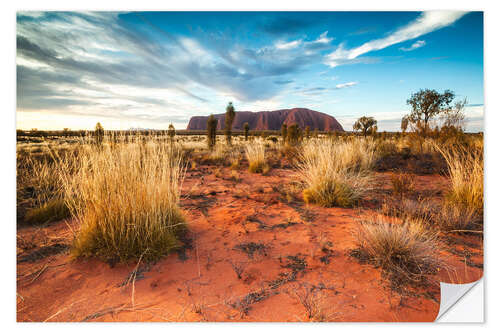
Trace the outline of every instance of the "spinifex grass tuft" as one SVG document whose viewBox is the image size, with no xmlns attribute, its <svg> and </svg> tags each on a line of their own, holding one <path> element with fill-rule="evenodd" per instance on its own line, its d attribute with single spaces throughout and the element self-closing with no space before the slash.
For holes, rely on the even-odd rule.
<svg viewBox="0 0 500 333">
<path fill-rule="evenodd" d="M 373 162 L 374 148 L 372 142 L 355 140 L 343 143 L 323 140 L 310 140 L 304 147 L 299 159 L 300 162 L 298 166 L 299 176 L 305 187 L 303 194 L 305 203 L 313 202 L 326 207 L 338 206 L 345 207 L 353 206 L 370 187 L 371 177 L 368 172 Z"/>
<path fill-rule="evenodd" d="M 178 238 L 186 229 L 184 218 L 179 207 L 180 186 L 184 170 L 180 153 L 174 147 L 154 142 L 121 145 L 112 149 L 108 145 L 99 149 L 87 147 L 81 151 L 76 162 L 78 166 L 76 173 L 63 175 L 66 201 L 73 214 L 80 223 L 80 227 L 76 235 L 72 250 L 73 257 L 97 256 L 106 259 L 119 259 L 123 261 L 140 258 L 152 260 L 165 255 L 180 245 Z"/>
<path fill-rule="evenodd" d="M 265 145 L 260 142 L 254 142 L 245 145 L 245 154 L 247 158 L 249 165 L 249 172 L 254 173 L 262 173 L 266 170 L 269 171 L 269 166 L 267 166 L 265 155 Z"/>
<path fill-rule="evenodd" d="M 391 280 L 398 283 L 422 281 L 425 275 L 435 273 L 441 264 L 437 256 L 438 243 L 437 232 L 431 231 L 422 223 L 417 220 L 404 220 L 402 224 L 392 222 L 386 219 L 379 217 L 361 224 L 356 235 L 355 235 L 360 257 L 368 260 L 381 267 L 385 272 L 389 273 Z"/>
<path fill-rule="evenodd" d="M 448 148 L 442 148 L 436 145 L 436 149 L 442 154 L 446 161 L 448 168 L 451 181 L 451 188 L 446 197 L 448 204 L 455 205 L 467 211 L 471 211 L 482 216 L 484 203 L 483 194 L 483 177 L 484 173 L 483 160 L 483 152 L 482 147 L 471 147 L 467 148 L 463 146 L 452 146 Z"/>
</svg>

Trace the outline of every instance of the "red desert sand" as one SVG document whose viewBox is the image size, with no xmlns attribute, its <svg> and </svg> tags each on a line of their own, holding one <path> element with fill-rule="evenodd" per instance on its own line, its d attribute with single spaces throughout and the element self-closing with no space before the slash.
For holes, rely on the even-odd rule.
<svg viewBox="0 0 500 333">
<path fill-rule="evenodd" d="M 466 284 L 482 277 L 483 250 L 481 236 L 449 234 L 440 255 L 448 269 L 441 269 L 437 276 L 431 276 L 427 287 L 404 288 L 405 292 L 394 290 L 381 269 L 368 264 L 362 264 L 349 253 L 356 247 L 353 235 L 364 215 L 373 213 L 377 197 L 390 190 L 390 173 L 377 173 L 377 193 L 356 209 L 328 208 L 304 204 L 299 197 L 289 203 L 280 192 L 285 180 L 292 180 L 294 171 L 289 169 L 273 169 L 268 175 L 250 174 L 241 168 L 238 180 L 231 179 L 231 169 L 223 168 L 215 177 L 215 166 L 202 166 L 187 172 L 183 185 L 181 205 L 189 225 L 190 248 L 172 253 L 156 263 L 107 263 L 97 259 L 71 259 L 67 250 L 77 225 L 71 220 L 57 222 L 45 227 L 26 227 L 18 230 L 17 299 L 17 321 L 24 321 L 246 321 L 434 321 L 439 311 L 440 293 L 438 281 Z M 416 176 L 416 189 L 437 192 L 447 189 L 448 179 L 441 176 Z"/>
</svg>

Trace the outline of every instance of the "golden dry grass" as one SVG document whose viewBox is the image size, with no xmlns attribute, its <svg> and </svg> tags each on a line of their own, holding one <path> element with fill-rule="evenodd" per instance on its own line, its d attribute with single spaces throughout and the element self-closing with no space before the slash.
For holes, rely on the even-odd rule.
<svg viewBox="0 0 500 333">
<path fill-rule="evenodd" d="M 68 168 L 60 167 L 66 203 L 80 224 L 73 244 L 72 253 L 74 257 L 98 256 L 107 259 L 119 259 L 123 261 L 140 258 L 141 254 L 146 259 L 155 259 L 166 254 L 171 250 L 179 246 L 178 237 L 185 229 L 184 218 L 179 208 L 180 185 L 183 179 L 184 167 L 179 151 L 173 146 L 150 141 L 143 143 L 134 143 L 112 147 L 105 145 L 99 148 L 91 146 L 82 148 L 75 160 L 70 162 L 76 166 L 73 172 L 67 172 Z M 66 165 L 69 161 L 61 160 L 60 165 Z"/>
<path fill-rule="evenodd" d="M 440 266 L 437 249 L 439 249 L 438 236 L 437 232 L 430 230 L 425 224 L 418 220 L 403 220 L 403 223 L 397 223 L 386 218 L 377 216 L 368 221 L 362 222 L 359 227 L 355 236 L 360 256 L 380 267 L 400 281 L 412 282 L 419 281 L 427 274 L 435 273 Z"/>
<path fill-rule="evenodd" d="M 244 148 L 246 157 L 248 161 L 249 165 L 249 172 L 254 173 L 264 173 L 265 170 L 269 171 L 269 167 L 267 166 L 265 152 L 265 146 L 263 142 L 255 140 L 256 141 L 246 144 Z"/>
<path fill-rule="evenodd" d="M 484 200 L 483 197 L 484 172 L 483 153 L 482 147 L 471 147 L 467 148 L 463 146 L 454 146 L 443 148 L 436 145 L 436 149 L 442 154 L 446 161 L 451 181 L 451 188 L 446 198 L 448 203 L 452 205 L 456 205 L 466 210 L 472 210 L 481 216 L 483 213 Z"/>
<path fill-rule="evenodd" d="M 299 159 L 298 171 L 300 180 L 304 183 L 305 187 L 303 194 L 305 203 L 313 202 L 328 207 L 335 206 L 348 207 L 353 206 L 370 187 L 371 177 L 369 172 L 374 160 L 374 147 L 373 142 L 361 139 L 344 142 L 338 142 L 323 139 L 319 140 L 311 140 L 304 146 Z"/>
</svg>

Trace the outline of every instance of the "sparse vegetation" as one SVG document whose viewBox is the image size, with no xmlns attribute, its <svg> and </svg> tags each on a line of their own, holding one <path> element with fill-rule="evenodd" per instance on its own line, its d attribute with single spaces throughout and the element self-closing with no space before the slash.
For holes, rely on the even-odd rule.
<svg viewBox="0 0 500 333">
<path fill-rule="evenodd" d="M 332 304 L 327 304 L 325 296 L 321 290 L 313 285 L 306 283 L 298 283 L 288 289 L 288 293 L 293 297 L 299 301 L 302 306 L 303 306 L 309 320 L 316 322 L 323 322 L 331 320 L 333 316 L 331 312 Z"/>
<path fill-rule="evenodd" d="M 398 174 L 393 174 L 391 177 L 392 190 L 394 195 L 401 199 L 406 195 L 411 193 L 414 189 L 414 177 L 413 177 L 409 174 L 404 173 L 400 173 Z"/>
<path fill-rule="evenodd" d="M 264 203 L 270 214 L 249 210 L 247 219 L 234 216 L 234 227 L 224 228 L 217 245 L 235 254 L 224 259 L 233 282 L 251 287 L 247 294 L 235 296 L 223 302 L 232 313 L 228 319 L 255 315 L 266 299 L 285 292 L 297 301 L 298 320 L 332 321 L 339 312 L 332 311 L 327 301 L 344 288 L 346 276 L 337 285 L 309 284 L 308 275 L 316 273 L 317 267 L 334 269 L 344 253 L 335 248 L 335 232 L 326 223 L 324 231 L 333 242 L 318 241 L 295 255 L 279 252 L 305 227 L 323 233 L 321 214 L 314 206 L 304 206 L 299 199 L 302 196 L 306 204 L 351 207 L 362 202 L 365 211 L 371 211 L 375 201 L 387 216 L 364 220 L 355 234 L 342 242 L 351 242 L 356 248 L 350 253 L 362 262 L 378 267 L 404 302 L 413 293 L 425 292 L 425 297 L 435 292 L 432 276 L 439 268 L 448 269 L 441 253 L 448 253 L 465 262 L 467 269 L 482 269 L 479 246 L 482 232 L 482 211 L 475 195 L 453 193 L 482 193 L 470 184 L 482 184 L 482 168 L 474 167 L 472 161 L 482 161 L 482 137 L 464 134 L 464 139 L 444 138 L 431 133 L 420 141 L 415 139 L 420 134 L 410 133 L 404 137 L 384 132 L 368 138 L 352 135 L 320 135 L 294 144 L 278 142 L 277 137 L 267 132 L 246 141 L 243 132 L 233 136 L 231 147 L 213 131 L 213 150 L 207 150 L 207 142 L 203 134 L 190 136 L 176 135 L 174 143 L 166 130 L 156 135 L 150 133 L 119 134 L 107 130 L 99 146 L 93 134 L 75 141 L 56 145 L 49 136 L 43 142 L 18 143 L 18 195 L 25 210 L 20 216 L 30 224 L 42 224 L 41 229 L 59 226 L 57 223 L 43 225 L 72 215 L 75 218 L 63 222 L 75 231 L 76 238 L 39 245 L 33 240 L 18 246 L 18 262 L 33 263 L 46 256 L 63 255 L 68 250 L 72 256 L 98 256 L 113 265 L 118 261 L 141 260 L 153 261 L 175 250 L 183 264 L 195 264 L 201 276 L 222 259 L 211 249 L 196 248 L 189 252 L 186 224 L 179 208 L 198 211 L 211 221 L 221 207 L 217 207 L 220 194 L 229 208 L 244 209 L 237 202 L 240 198 L 251 206 L 252 200 Z M 187 291 L 193 300 L 191 312 L 196 318 L 208 318 L 214 307 L 197 300 L 206 300 L 201 290 L 208 287 L 190 285 Z M 436 174 L 449 165 L 455 170 L 442 173 L 453 181 L 448 192 L 442 184 L 438 190 L 423 188 L 424 181 L 418 173 Z M 249 167 L 265 174 L 272 164 L 277 177 L 269 177 L 269 184 L 261 181 L 255 187 L 246 188 L 249 174 L 237 172 L 248 159 Z M 191 166 L 181 204 L 179 195 L 169 195 L 175 179 L 182 179 L 184 164 Z M 259 280 L 255 265 L 270 261 L 280 270 L 267 279 Z M 275 221 L 274 203 L 280 203 L 280 210 L 292 209 L 292 215 L 283 221 Z M 391 172 L 383 177 L 370 171 L 384 158 Z M 266 243 L 252 236 L 259 232 L 271 234 Z M 44 275 L 44 265 L 31 274 L 31 280 Z M 440 157 L 444 167 L 440 169 L 430 163 Z M 383 189 L 369 190 L 383 178 Z M 177 160 L 179 164 L 177 173 L 169 166 Z M 226 233 L 239 239 L 236 243 L 231 242 Z M 299 179 L 277 178 L 288 174 Z M 227 191 L 234 199 L 225 201 Z M 66 133 L 61 140 L 72 140 Z M 179 286 L 180 294 L 187 290 Z"/>
</svg>

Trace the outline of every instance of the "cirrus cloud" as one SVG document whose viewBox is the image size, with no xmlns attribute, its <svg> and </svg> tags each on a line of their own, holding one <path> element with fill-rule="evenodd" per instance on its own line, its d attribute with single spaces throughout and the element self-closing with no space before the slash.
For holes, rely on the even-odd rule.
<svg viewBox="0 0 500 333">
<path fill-rule="evenodd" d="M 431 32 L 442 28 L 452 24 L 466 14 L 466 12 L 456 11 L 427 11 L 422 14 L 414 21 L 390 34 L 385 37 L 369 41 L 356 48 L 348 49 L 345 48 L 345 43 L 341 43 L 336 50 L 325 57 L 325 63 L 331 67 L 335 67 L 343 64 L 350 63 L 359 56 L 370 52 L 380 50 L 395 44 L 414 39 Z"/>
<path fill-rule="evenodd" d="M 399 49 L 406 52 L 414 50 L 421 47 L 425 46 L 426 44 L 425 40 L 418 40 L 409 47 L 405 48 L 406 47 L 402 47 Z"/>
</svg>

